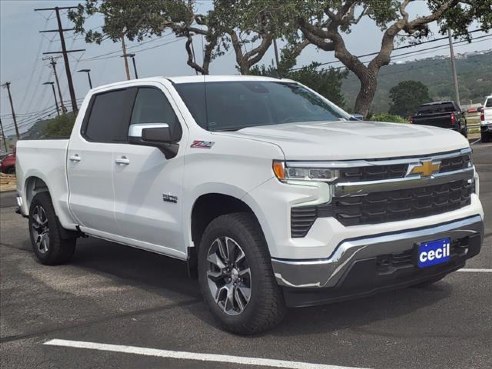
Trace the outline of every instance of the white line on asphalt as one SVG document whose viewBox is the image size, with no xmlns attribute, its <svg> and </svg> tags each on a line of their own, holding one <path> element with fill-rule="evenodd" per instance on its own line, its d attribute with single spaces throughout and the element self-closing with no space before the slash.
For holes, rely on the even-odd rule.
<svg viewBox="0 0 492 369">
<path fill-rule="evenodd" d="M 166 358 L 212 362 L 239 364 L 292 369 L 363 369 L 361 368 L 346 367 L 340 366 L 289 361 L 259 358 L 211 354 L 198 353 L 155 349 L 131 346 L 107 344 L 90 342 L 58 339 L 53 339 L 43 343 L 46 345 L 67 347 L 88 349 L 133 354 Z"/>
<path fill-rule="evenodd" d="M 470 145 L 473 145 L 481 141 L 480 137 L 479 139 L 476 140 L 470 143 Z"/>
<path fill-rule="evenodd" d="M 468 272 L 485 273 L 492 273 L 492 269 L 482 269 L 478 268 L 474 269 L 469 269 L 463 268 L 465 269 L 460 269 L 457 271 L 462 272 Z"/>
</svg>

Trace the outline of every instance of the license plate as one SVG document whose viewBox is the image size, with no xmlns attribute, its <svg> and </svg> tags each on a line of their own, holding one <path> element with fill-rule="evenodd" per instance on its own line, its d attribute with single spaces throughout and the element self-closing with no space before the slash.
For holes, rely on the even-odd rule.
<svg viewBox="0 0 492 369">
<path fill-rule="evenodd" d="M 447 238 L 442 239 L 420 243 L 418 246 L 417 259 L 417 264 L 419 268 L 424 268 L 448 262 L 450 259 L 450 240 L 451 239 Z"/>
</svg>

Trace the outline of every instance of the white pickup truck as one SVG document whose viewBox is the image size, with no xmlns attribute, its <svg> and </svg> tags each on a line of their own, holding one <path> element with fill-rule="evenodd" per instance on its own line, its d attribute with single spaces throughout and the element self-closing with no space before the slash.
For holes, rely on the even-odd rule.
<svg viewBox="0 0 492 369">
<path fill-rule="evenodd" d="M 485 143 L 486 142 L 492 141 L 492 94 L 486 98 L 482 108 L 481 106 L 477 111 L 480 112 L 481 130 L 481 141 Z"/>
<path fill-rule="evenodd" d="M 28 219 L 33 251 L 41 263 L 50 265 L 67 262 L 73 255 L 77 236 L 89 235 L 186 261 L 191 272 L 198 277 L 201 292 L 213 315 L 229 331 L 246 335 L 268 329 L 281 321 L 287 307 L 301 307 L 337 301 L 395 288 L 429 284 L 464 266 L 466 260 L 480 253 L 483 235 L 483 210 L 478 196 L 479 184 L 468 141 L 456 132 L 432 127 L 358 121 L 315 92 L 291 80 L 235 76 L 199 76 L 171 78 L 157 77 L 113 84 L 92 89 L 84 100 L 69 140 L 18 141 L 17 150 L 18 211 Z"/>
</svg>

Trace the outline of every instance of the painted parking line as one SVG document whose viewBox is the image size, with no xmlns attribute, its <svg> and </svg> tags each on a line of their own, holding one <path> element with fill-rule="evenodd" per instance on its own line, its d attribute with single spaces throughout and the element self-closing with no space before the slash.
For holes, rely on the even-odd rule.
<svg viewBox="0 0 492 369">
<path fill-rule="evenodd" d="M 118 345 L 58 339 L 53 339 L 44 343 L 45 345 L 67 347 L 76 348 L 132 354 L 165 358 L 209 362 L 227 363 L 279 368 L 298 369 L 361 369 L 363 368 L 347 367 L 341 366 L 300 362 L 279 360 L 260 358 L 198 353 L 178 351 L 165 350 L 123 345 Z"/>
<path fill-rule="evenodd" d="M 462 268 L 464 269 L 459 269 L 458 272 L 478 273 L 492 273 L 492 269 L 479 269 L 481 268 L 472 269 Z"/>
<path fill-rule="evenodd" d="M 481 139 L 480 138 L 470 143 L 470 145 L 473 145 L 479 142 L 481 142 Z"/>
</svg>

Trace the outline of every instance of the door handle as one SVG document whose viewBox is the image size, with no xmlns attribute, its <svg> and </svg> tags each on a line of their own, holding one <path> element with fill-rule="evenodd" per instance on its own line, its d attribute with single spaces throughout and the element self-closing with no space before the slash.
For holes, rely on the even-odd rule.
<svg viewBox="0 0 492 369">
<path fill-rule="evenodd" d="M 69 159 L 70 161 L 75 162 L 79 162 L 81 161 L 81 157 L 77 154 L 75 154 L 69 157 Z"/>
<path fill-rule="evenodd" d="M 121 157 L 115 160 L 115 163 L 118 165 L 128 165 L 130 164 L 130 160 L 125 156 L 121 156 Z"/>
</svg>

